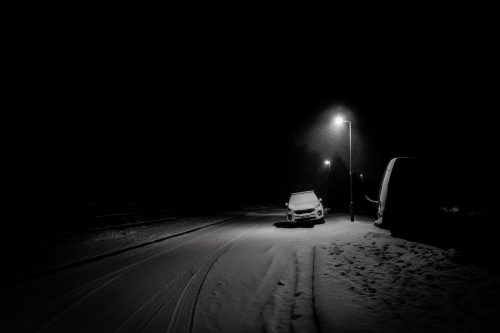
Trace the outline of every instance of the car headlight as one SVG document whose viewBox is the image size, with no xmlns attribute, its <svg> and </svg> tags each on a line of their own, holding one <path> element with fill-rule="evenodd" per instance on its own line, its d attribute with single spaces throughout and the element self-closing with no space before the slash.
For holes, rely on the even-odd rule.
<svg viewBox="0 0 500 333">
<path fill-rule="evenodd" d="M 321 203 L 318 202 L 315 208 L 317 208 L 321 207 Z"/>
</svg>

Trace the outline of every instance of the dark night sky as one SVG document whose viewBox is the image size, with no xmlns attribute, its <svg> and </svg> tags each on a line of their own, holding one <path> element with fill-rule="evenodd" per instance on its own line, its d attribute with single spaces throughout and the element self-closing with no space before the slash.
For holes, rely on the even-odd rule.
<svg viewBox="0 0 500 333">
<path fill-rule="evenodd" d="M 293 142 L 298 144 L 308 140 L 314 151 L 325 152 L 324 146 L 315 148 L 309 134 L 326 120 L 333 105 L 344 105 L 351 111 L 362 158 L 357 167 L 376 181 L 382 176 L 383 168 L 391 157 L 405 155 L 437 157 L 473 174 L 479 170 L 498 175 L 498 165 L 495 161 L 497 126 L 492 120 L 497 106 L 498 84 L 493 79 L 498 77 L 498 68 L 489 38 L 482 36 L 434 36 L 430 41 L 401 33 L 381 38 L 376 34 L 361 33 L 360 38 L 340 40 L 332 35 L 313 38 L 307 34 L 286 36 L 278 31 L 274 34 L 217 34 L 220 30 L 146 37 L 114 29 L 90 33 L 84 29 L 64 39 L 42 45 L 43 56 L 28 63 L 33 78 L 28 84 L 37 92 L 26 104 L 37 105 L 38 113 L 18 121 L 24 126 L 19 138 L 28 148 L 22 152 L 24 173 L 30 174 L 23 189 L 31 193 L 30 200 L 43 194 L 45 188 L 58 189 L 53 201 L 132 200 L 151 197 L 169 197 L 177 191 L 188 199 L 195 193 L 197 200 L 214 187 L 233 192 L 235 196 L 244 196 L 248 188 L 269 190 L 273 188 L 273 177 L 280 173 L 283 147 Z"/>
</svg>

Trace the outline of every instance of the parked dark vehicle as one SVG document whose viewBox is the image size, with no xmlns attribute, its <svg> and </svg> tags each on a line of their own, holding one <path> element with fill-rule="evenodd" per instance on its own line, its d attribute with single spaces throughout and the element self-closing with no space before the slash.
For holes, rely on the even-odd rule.
<svg viewBox="0 0 500 333">
<path fill-rule="evenodd" d="M 366 199 L 378 205 L 377 217 L 374 225 L 390 230 L 394 236 L 447 249 L 453 248 L 462 253 L 466 253 L 466 257 L 458 257 L 452 260 L 462 263 L 473 262 L 500 274 L 500 267 L 493 258 L 500 256 L 500 251 L 497 245 L 498 213 L 495 204 L 498 200 L 498 178 L 493 178 L 489 184 L 485 175 L 461 177 L 466 171 L 456 160 L 448 161 L 441 159 L 427 159 L 403 157 L 390 159 L 382 179 L 377 200 Z"/>
<path fill-rule="evenodd" d="M 370 200 L 378 205 L 377 218 L 374 222 L 376 226 L 391 230 L 392 234 L 408 234 L 437 233 L 439 228 L 445 229 L 450 223 L 445 223 L 445 217 L 451 216 L 455 221 L 457 214 L 441 214 L 448 208 L 449 212 L 453 213 L 454 208 L 447 207 L 449 199 L 446 193 L 445 174 L 437 165 L 430 163 L 423 163 L 415 157 L 397 157 L 390 160 L 388 164 L 381 182 L 378 200 Z"/>
<path fill-rule="evenodd" d="M 418 222 L 418 217 L 422 207 L 419 207 L 419 193 L 418 188 L 420 179 L 417 168 L 417 160 L 413 157 L 398 157 L 392 159 L 388 164 L 381 183 L 379 193 L 377 218 L 374 225 L 396 231 L 404 230 L 411 227 Z"/>
</svg>

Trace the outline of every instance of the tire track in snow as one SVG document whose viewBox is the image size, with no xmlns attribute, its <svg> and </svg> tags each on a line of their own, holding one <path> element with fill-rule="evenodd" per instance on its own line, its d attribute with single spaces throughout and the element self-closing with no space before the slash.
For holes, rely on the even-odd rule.
<svg viewBox="0 0 500 333">
<path fill-rule="evenodd" d="M 113 288 L 117 284 L 113 282 L 116 282 L 121 276 L 119 275 L 104 283 L 90 292 L 67 308 L 62 312 L 61 312 L 37 331 L 37 332 L 52 331 L 52 332 L 59 331 L 64 331 L 64 327 L 74 318 L 85 309 L 89 307 L 96 298 L 102 297 Z"/>
<path fill-rule="evenodd" d="M 101 280 L 105 280 L 104 277 L 98 280 L 91 281 L 69 291 L 49 301 L 28 310 L 20 315 L 13 318 L 0 326 L 0 331 L 12 331 L 14 328 L 25 324 L 23 321 L 26 316 L 32 318 L 41 316 L 40 313 L 45 313 L 57 307 L 63 307 L 67 303 L 70 305 L 78 302 L 83 298 L 84 298 L 95 290 L 117 278 L 116 277 L 112 277 L 100 284 Z"/>
<path fill-rule="evenodd" d="M 119 274 L 112 275 L 103 277 L 97 280 L 94 280 L 69 291 L 43 304 L 31 309 L 24 313 L 12 319 L 1 327 L 1 331 L 35 331 L 40 332 L 55 324 L 70 314 L 75 313 L 76 309 L 87 304 L 97 297 L 106 293 L 119 283 L 120 279 L 124 277 Z M 36 324 L 42 322 L 41 327 L 35 328 Z M 49 320 L 42 321 L 47 316 Z M 27 317 L 31 319 L 28 321 L 24 320 Z M 58 313 L 58 309 L 64 309 Z"/>
<path fill-rule="evenodd" d="M 201 266 L 189 281 L 178 301 L 169 323 L 167 333 L 190 332 L 192 331 L 194 314 L 199 294 L 204 281 L 210 270 L 215 263 L 231 246 L 234 242 L 242 237 L 250 231 L 256 228 L 262 224 L 262 222 L 258 225 L 250 228 L 219 247 Z"/>
<path fill-rule="evenodd" d="M 185 271 L 185 272 L 172 281 L 171 281 L 162 288 L 149 299 L 140 307 L 120 326 L 113 332 L 139 332 L 143 331 L 150 321 L 158 312 L 166 302 L 168 302 L 177 291 L 185 286 L 193 275 L 192 271 Z"/>
<path fill-rule="evenodd" d="M 264 332 L 274 333 L 289 332 L 291 327 L 290 324 L 290 319 L 292 314 L 293 302 L 293 296 L 295 292 L 296 281 L 295 266 L 295 261 L 290 261 L 284 271 L 272 294 L 270 296 L 262 311 L 263 326 Z"/>
<path fill-rule="evenodd" d="M 314 333 L 318 332 L 315 321 L 313 302 L 313 257 L 314 253 L 313 249 L 305 248 L 299 248 L 294 254 L 294 260 L 288 265 L 269 300 L 262 312 L 265 332 L 279 333 L 280 332 L 303 332 Z"/>
<path fill-rule="evenodd" d="M 314 310 L 313 293 L 314 255 L 314 247 L 312 248 L 302 248 L 297 251 L 295 257 L 296 281 L 291 320 L 292 318 L 292 332 L 303 332 L 314 333 L 318 332 L 315 320 Z"/>
<path fill-rule="evenodd" d="M 158 252 L 152 255 L 145 257 L 77 287 L 67 291 L 46 302 L 34 307 L 14 318 L 4 325 L 2 325 L 2 331 L 14 329 L 24 331 L 23 327 L 37 324 L 30 320 L 34 317 L 39 317 L 42 323 L 39 328 L 29 330 L 37 330 L 41 332 L 50 328 L 65 326 L 80 313 L 91 306 L 96 300 L 102 297 L 111 290 L 131 279 L 134 275 L 142 270 L 143 266 L 147 265 L 149 260 L 187 245 L 200 239 L 208 237 L 227 228 L 231 228 L 231 224 L 218 227 L 214 230 L 183 242 L 174 246 Z M 31 318 L 27 321 L 23 319 Z M 43 317 L 47 317 L 44 322 Z M 61 309 L 59 313 L 57 309 Z"/>
</svg>

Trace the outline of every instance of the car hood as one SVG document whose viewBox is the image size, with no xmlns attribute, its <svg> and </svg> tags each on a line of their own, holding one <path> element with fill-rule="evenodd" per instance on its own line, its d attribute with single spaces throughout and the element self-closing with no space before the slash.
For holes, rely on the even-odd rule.
<svg viewBox="0 0 500 333">
<path fill-rule="evenodd" d="M 318 202 L 310 202 L 306 203 L 302 203 L 296 204 L 291 206 L 291 209 L 296 210 L 301 210 L 315 208 L 318 204 Z"/>
</svg>

